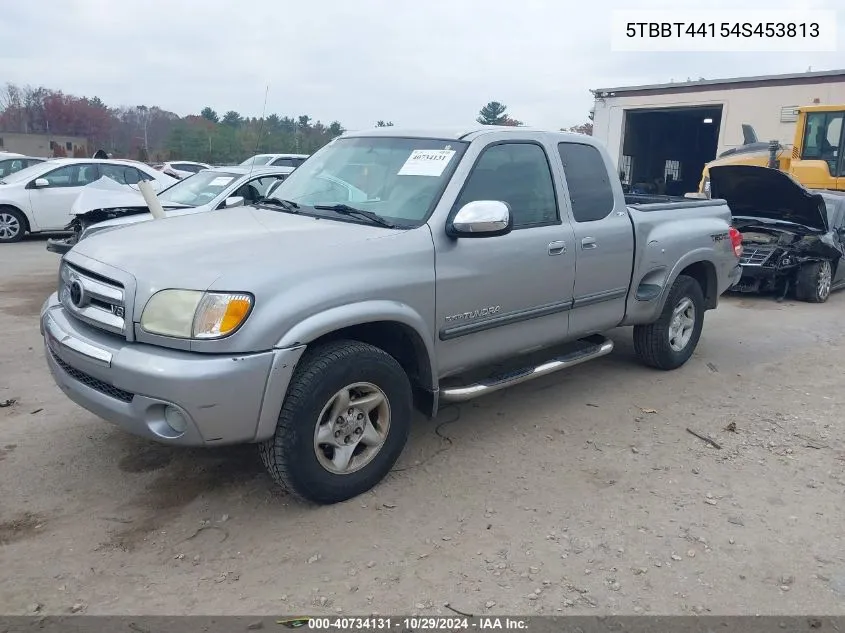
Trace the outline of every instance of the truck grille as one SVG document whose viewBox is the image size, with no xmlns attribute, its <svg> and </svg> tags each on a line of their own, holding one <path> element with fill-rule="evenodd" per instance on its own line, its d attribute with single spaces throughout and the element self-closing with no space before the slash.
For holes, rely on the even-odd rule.
<svg viewBox="0 0 845 633">
<path fill-rule="evenodd" d="M 121 283 L 71 264 L 63 263 L 60 272 L 59 299 L 65 309 L 74 317 L 92 326 L 111 333 L 125 336 L 125 303 L 124 288 Z"/>
<path fill-rule="evenodd" d="M 50 353 L 53 359 L 66 373 L 79 382 L 101 393 L 126 403 L 131 402 L 134 396 L 132 393 L 125 391 L 98 379 L 86 373 L 72 367 L 66 363 L 50 350 Z"/>
<path fill-rule="evenodd" d="M 740 264 L 744 266 L 763 266 L 773 253 L 775 249 L 773 247 L 763 246 L 743 246 L 743 254 L 740 260 Z"/>
</svg>

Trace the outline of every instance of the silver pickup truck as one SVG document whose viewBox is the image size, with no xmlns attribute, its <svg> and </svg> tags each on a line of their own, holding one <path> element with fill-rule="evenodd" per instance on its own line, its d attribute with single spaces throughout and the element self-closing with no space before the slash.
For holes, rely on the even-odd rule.
<svg viewBox="0 0 845 633">
<path fill-rule="evenodd" d="M 317 503 L 336 503 L 369 490 L 388 473 L 404 448 L 415 410 L 432 417 L 442 403 L 464 401 L 610 353 L 614 344 L 601 334 L 618 326 L 633 326 L 635 351 L 646 365 L 668 371 L 687 362 L 699 341 L 705 313 L 738 278 L 742 236 L 730 226 L 730 208 L 721 200 L 677 200 L 628 206 L 608 153 L 593 138 L 574 134 L 484 126 L 456 131 L 402 131 L 392 128 L 345 134 L 317 152 L 260 204 L 147 222 L 84 239 L 62 257 L 57 292 L 48 298 L 40 316 L 47 363 L 58 385 L 73 401 L 131 433 L 169 444 L 199 446 L 255 442 L 272 477 L 294 494 Z"/>
</svg>

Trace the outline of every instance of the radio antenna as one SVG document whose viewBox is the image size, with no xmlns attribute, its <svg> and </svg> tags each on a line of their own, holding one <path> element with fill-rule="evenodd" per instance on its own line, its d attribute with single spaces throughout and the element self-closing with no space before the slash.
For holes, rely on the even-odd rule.
<svg viewBox="0 0 845 633">
<path fill-rule="evenodd" d="M 248 175 L 249 178 L 255 166 L 255 156 L 257 153 L 260 144 L 265 122 L 266 108 L 269 89 L 269 83 L 265 90 L 265 95 L 258 135 L 255 148 L 253 154 L 253 159 L 250 164 L 250 169 Z"/>
</svg>

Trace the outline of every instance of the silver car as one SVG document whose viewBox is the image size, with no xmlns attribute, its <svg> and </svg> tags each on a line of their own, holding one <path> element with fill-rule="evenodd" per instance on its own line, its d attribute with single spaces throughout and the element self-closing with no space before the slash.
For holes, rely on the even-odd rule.
<svg viewBox="0 0 845 633">
<path fill-rule="evenodd" d="M 291 167 L 256 167 L 231 166 L 203 170 L 180 181 L 157 195 L 168 217 L 184 215 L 254 203 L 268 196 L 295 169 Z M 65 239 L 49 239 L 47 245 L 47 251 L 63 254 L 70 250 L 76 243 L 96 233 L 115 229 L 153 219 L 142 196 L 139 192 L 136 204 L 126 205 L 125 195 L 121 199 L 115 198 L 115 206 L 110 206 L 106 200 L 94 207 L 77 214 L 68 228 L 73 234 Z"/>
</svg>

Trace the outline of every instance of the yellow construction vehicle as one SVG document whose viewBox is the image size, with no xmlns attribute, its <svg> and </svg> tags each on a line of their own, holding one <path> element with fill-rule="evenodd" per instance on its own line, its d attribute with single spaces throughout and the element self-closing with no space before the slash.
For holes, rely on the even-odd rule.
<svg viewBox="0 0 845 633">
<path fill-rule="evenodd" d="M 843 122 L 845 118 L 845 105 L 815 105 L 799 107 L 794 140 L 792 146 L 784 146 L 777 141 L 759 142 L 753 128 L 748 124 L 743 124 L 744 144 L 721 153 L 716 159 L 705 165 L 699 187 L 699 193 L 709 197 L 710 190 L 709 167 L 719 165 L 749 165 L 766 166 L 782 170 L 807 188 L 845 191 L 845 138 Z"/>
</svg>

